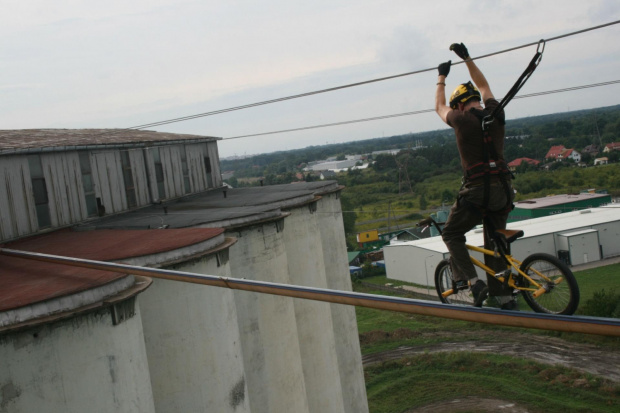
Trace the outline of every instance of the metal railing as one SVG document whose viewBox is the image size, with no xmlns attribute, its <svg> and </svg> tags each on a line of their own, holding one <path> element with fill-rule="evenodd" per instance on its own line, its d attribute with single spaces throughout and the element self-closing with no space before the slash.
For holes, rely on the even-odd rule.
<svg viewBox="0 0 620 413">
<path fill-rule="evenodd" d="M 609 336 L 620 336 L 620 319 L 601 318 L 580 316 L 569 316 L 513 311 L 502 311 L 492 308 L 480 308 L 464 305 L 450 305 L 422 300 L 326 289 L 235 278 L 206 275 L 177 271 L 90 260 L 0 248 L 0 255 L 107 271 L 122 272 L 154 278 L 193 283 L 210 286 L 282 296 L 401 312 L 497 325 Z"/>
</svg>

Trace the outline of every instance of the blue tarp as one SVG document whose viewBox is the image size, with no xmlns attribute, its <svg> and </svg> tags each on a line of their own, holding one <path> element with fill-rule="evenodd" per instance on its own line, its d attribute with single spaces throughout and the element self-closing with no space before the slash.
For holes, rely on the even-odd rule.
<svg viewBox="0 0 620 413">
<path fill-rule="evenodd" d="M 362 269 L 361 267 L 353 266 L 349 266 L 349 270 L 351 275 L 357 274 L 361 274 L 362 273 Z"/>
</svg>

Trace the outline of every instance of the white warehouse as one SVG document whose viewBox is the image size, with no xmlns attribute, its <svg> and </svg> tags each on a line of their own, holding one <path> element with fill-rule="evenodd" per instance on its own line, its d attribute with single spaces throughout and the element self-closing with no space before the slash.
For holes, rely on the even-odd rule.
<svg viewBox="0 0 620 413">
<path fill-rule="evenodd" d="M 620 255 L 620 206 L 613 204 L 604 207 L 588 209 L 515 222 L 507 224 L 509 229 L 521 229 L 526 234 L 511 244 L 511 252 L 517 258 L 522 260 L 531 253 L 542 252 L 555 256 L 572 265 L 577 265 Z M 450 257 L 448 251 L 440 236 L 418 240 L 391 244 L 384 247 L 384 257 L 388 278 L 434 287 L 434 276 L 435 268 L 442 259 Z M 476 228 L 466 234 L 468 244 L 483 247 L 482 228 Z M 480 253 L 472 253 L 479 259 L 483 259 Z M 485 275 L 478 269 L 480 277 Z"/>
</svg>

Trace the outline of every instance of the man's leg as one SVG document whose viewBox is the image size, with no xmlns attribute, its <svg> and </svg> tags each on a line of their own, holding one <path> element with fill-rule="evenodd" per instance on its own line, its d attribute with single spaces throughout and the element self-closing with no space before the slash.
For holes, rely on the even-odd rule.
<svg viewBox="0 0 620 413">
<path fill-rule="evenodd" d="M 510 289 L 500 288 L 502 287 L 496 284 L 494 293 L 502 309 L 514 310 L 518 310 L 518 305 Z M 504 211 L 497 213 L 491 214 L 487 217 L 495 229 L 505 229 L 509 211 Z M 491 196 L 493 207 L 498 210 L 506 206 L 506 197 L 504 188 L 493 191 Z M 497 272 L 506 270 L 506 262 L 500 257 L 496 258 L 485 255 L 485 264 Z M 492 240 L 487 241 L 485 233 L 485 246 L 489 243 L 488 248 L 492 249 L 494 244 Z M 511 200 L 515 197 L 511 187 Z M 510 246 L 509 244 L 506 253 L 510 254 Z"/>
<path fill-rule="evenodd" d="M 489 221 L 494 229 L 505 229 L 508 216 L 510 211 L 506 210 L 501 210 L 507 206 L 506 193 L 502 184 L 496 184 L 491 187 L 489 202 L 489 211 L 502 211 L 500 212 L 493 212 L 488 214 L 486 219 Z M 500 257 L 493 257 L 485 255 L 485 264 L 497 272 L 502 271 L 506 269 L 506 262 Z M 495 248 L 493 240 L 488 237 L 485 230 L 485 248 L 490 249 L 494 249 Z M 512 198 L 514 198 L 514 191 L 513 193 L 510 187 Z M 510 253 L 509 245 L 507 253 Z"/>
<path fill-rule="evenodd" d="M 461 200 L 453 205 L 449 216 L 445 226 L 442 232 L 442 238 L 446 245 L 450 253 L 451 265 L 455 280 L 460 281 L 465 281 L 477 277 L 474 265 L 471 261 L 468 250 L 465 246 L 466 240 L 465 234 L 475 226 L 479 224 L 481 219 L 479 214 Z"/>
</svg>

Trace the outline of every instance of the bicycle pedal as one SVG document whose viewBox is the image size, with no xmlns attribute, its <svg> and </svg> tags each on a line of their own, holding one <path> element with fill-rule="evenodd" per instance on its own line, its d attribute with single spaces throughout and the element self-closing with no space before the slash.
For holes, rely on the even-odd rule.
<svg viewBox="0 0 620 413">
<path fill-rule="evenodd" d="M 454 284 L 454 290 L 458 291 L 467 289 L 470 287 L 468 282 L 466 281 L 456 281 Z"/>
</svg>

